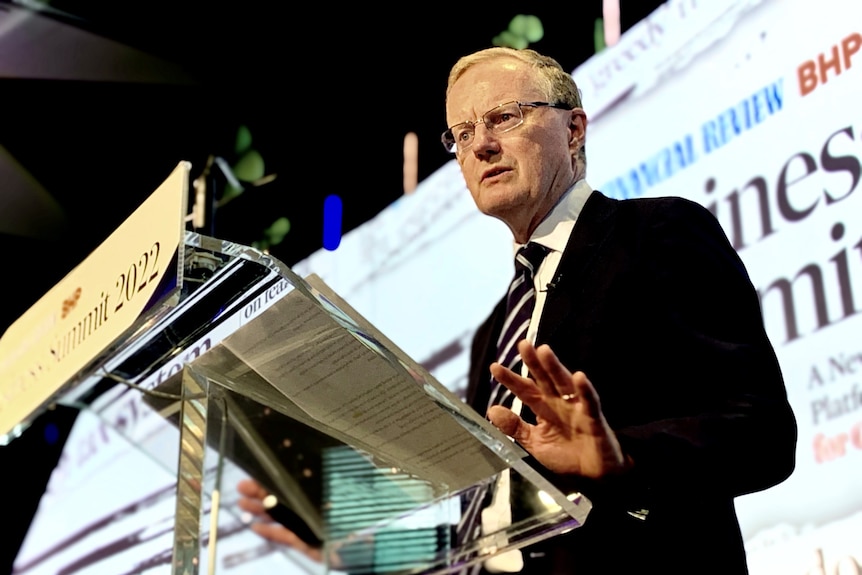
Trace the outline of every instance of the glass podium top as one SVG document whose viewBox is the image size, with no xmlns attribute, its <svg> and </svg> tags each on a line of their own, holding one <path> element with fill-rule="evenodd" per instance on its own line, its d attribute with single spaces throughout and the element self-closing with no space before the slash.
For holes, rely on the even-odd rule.
<svg viewBox="0 0 862 575">
<path fill-rule="evenodd" d="M 19 431 L 38 413 L 54 404 L 70 405 L 104 422 L 130 446 L 177 479 L 171 573 L 190 573 L 227 564 L 219 550 L 230 533 L 249 529 L 249 520 L 238 509 L 235 483 L 243 478 L 254 478 L 278 501 L 269 513 L 319 549 L 321 561 L 306 561 L 285 549 L 286 560 L 310 572 L 379 573 L 448 573 L 582 525 L 591 505 L 581 494 L 564 494 L 525 461 L 526 453 L 460 400 L 313 275 L 303 279 L 267 252 L 186 231 L 177 258 L 178 281 L 159 295 L 130 327 L 90 360 L 15 429 Z M 463 513 L 471 502 L 490 502 L 502 481 L 517 495 L 513 522 L 463 534 Z M 118 412 L 135 409 L 136 427 Z"/>
</svg>

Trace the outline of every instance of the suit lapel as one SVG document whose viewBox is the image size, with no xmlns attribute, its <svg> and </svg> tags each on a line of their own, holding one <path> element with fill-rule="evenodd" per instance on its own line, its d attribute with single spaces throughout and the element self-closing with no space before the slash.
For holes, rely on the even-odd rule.
<svg viewBox="0 0 862 575">
<path fill-rule="evenodd" d="M 593 192 L 585 204 L 568 241 L 553 281 L 553 288 L 548 291 L 537 336 L 537 344 L 548 342 L 571 312 L 575 300 L 583 291 L 578 282 L 583 278 L 590 267 L 597 264 L 602 245 L 608 237 L 612 229 L 618 201 L 606 197 L 598 192 Z"/>
<path fill-rule="evenodd" d="M 555 277 L 554 288 L 548 292 L 537 337 L 537 343 L 548 343 L 564 321 L 570 314 L 575 300 L 581 293 L 578 283 L 590 267 L 597 264 L 602 245 L 608 237 L 614 224 L 618 201 L 608 198 L 595 191 L 587 201 L 578 219 L 564 251 Z M 477 329 L 471 355 L 471 368 L 466 399 L 473 406 L 483 406 L 488 402 L 490 375 L 488 367 L 496 358 L 496 340 L 505 316 L 505 297 L 497 305 L 491 316 Z"/>
</svg>

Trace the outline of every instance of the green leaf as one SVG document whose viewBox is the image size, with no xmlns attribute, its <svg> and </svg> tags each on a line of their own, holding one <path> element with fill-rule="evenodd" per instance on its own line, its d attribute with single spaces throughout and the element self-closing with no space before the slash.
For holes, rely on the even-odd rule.
<svg viewBox="0 0 862 575">
<path fill-rule="evenodd" d="M 525 16 L 524 31 L 523 35 L 529 42 L 534 43 L 540 41 L 544 35 L 544 29 L 540 19 L 537 16 L 530 15 Z"/>
<path fill-rule="evenodd" d="M 518 14 L 511 20 L 508 29 L 509 31 L 518 37 L 526 37 L 526 29 L 528 25 L 527 21 L 528 17 L 522 14 Z"/>
<path fill-rule="evenodd" d="M 291 229 L 291 224 L 289 219 L 285 217 L 280 217 L 272 223 L 270 227 L 265 230 L 264 234 L 269 245 L 276 245 L 282 242 L 284 238 Z"/>
<path fill-rule="evenodd" d="M 220 200 L 220 203 L 225 203 L 240 195 L 244 191 L 243 188 L 238 188 L 233 186 L 229 183 L 227 183 L 223 193 Z"/>
<path fill-rule="evenodd" d="M 604 35 L 604 25 L 603 20 L 604 19 L 600 18 L 595 21 L 594 36 L 595 53 L 599 53 L 606 47 Z"/>
<path fill-rule="evenodd" d="M 235 153 L 238 155 L 242 154 L 251 148 L 252 138 L 250 131 L 246 125 L 240 125 L 236 134 L 235 149 Z"/>
<path fill-rule="evenodd" d="M 281 217 L 272 224 L 269 229 L 269 235 L 275 237 L 283 237 L 289 232 L 291 228 L 291 224 L 288 218 L 285 217 Z"/>
<path fill-rule="evenodd" d="M 508 30 L 504 30 L 499 36 L 495 38 L 495 40 L 499 38 L 500 43 L 495 45 L 509 47 L 517 49 L 522 49 L 526 48 L 528 44 L 525 39 Z"/>
<path fill-rule="evenodd" d="M 252 182 L 259 179 L 265 175 L 265 168 L 262 156 L 255 149 L 250 149 L 244 154 L 232 168 L 233 172 L 237 179 L 247 182 Z"/>
</svg>

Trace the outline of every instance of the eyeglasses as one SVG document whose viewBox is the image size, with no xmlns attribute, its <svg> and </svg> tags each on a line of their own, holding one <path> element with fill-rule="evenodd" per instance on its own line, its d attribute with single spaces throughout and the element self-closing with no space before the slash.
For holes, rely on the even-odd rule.
<svg viewBox="0 0 862 575">
<path fill-rule="evenodd" d="M 451 153 L 463 152 L 471 147 L 474 141 L 475 133 L 476 124 L 484 124 L 489 131 L 498 134 L 507 132 L 521 125 L 524 120 L 522 107 L 549 107 L 566 110 L 572 109 L 564 104 L 557 104 L 545 102 L 525 102 L 512 101 L 499 105 L 482 115 L 482 119 L 475 122 L 467 121 L 452 126 L 442 134 L 441 139 L 444 148 Z"/>
</svg>

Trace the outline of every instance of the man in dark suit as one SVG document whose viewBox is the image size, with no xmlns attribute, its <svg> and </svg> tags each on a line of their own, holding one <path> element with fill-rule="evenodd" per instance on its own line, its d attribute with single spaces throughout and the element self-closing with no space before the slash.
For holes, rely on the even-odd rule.
<svg viewBox="0 0 862 575">
<path fill-rule="evenodd" d="M 586 184 L 586 117 L 573 79 L 554 61 L 529 50 L 494 48 L 463 57 L 450 73 L 446 107 L 449 128 L 443 135 L 444 145 L 455 154 L 475 204 L 484 213 L 505 222 L 513 234 L 515 250 L 528 243 L 541 243 L 547 256 L 534 266 L 535 308 L 515 362 L 503 367 L 499 341 L 507 316 L 505 297 L 475 334 L 467 401 L 528 451 L 549 478 L 563 489 L 581 491 L 594 506 L 583 527 L 523 549 L 523 565 L 493 567 L 533 574 L 694 573 L 746 574 L 745 552 L 734 508 L 734 497 L 771 487 L 789 476 L 795 465 L 796 426 L 773 349 L 764 330 L 758 297 L 741 262 L 714 217 L 704 207 L 680 198 L 611 200 Z M 517 396 L 511 406 L 491 394 L 500 384 Z"/>
<path fill-rule="evenodd" d="M 515 252 L 527 244 L 541 244 L 544 258 L 533 266 L 535 304 L 523 338 L 511 339 L 521 356 L 500 354 L 500 332 L 511 333 L 505 298 L 475 334 L 467 401 L 528 451 L 542 472 L 563 490 L 583 492 L 594 504 L 583 527 L 525 548 L 518 559 L 496 557 L 480 567 L 538 575 L 579 575 L 635 573 L 740 575 L 748 571 L 733 498 L 780 483 L 794 470 L 796 427 L 774 351 L 764 330 L 758 297 L 741 262 L 714 217 L 703 206 L 678 198 L 611 200 L 586 183 L 586 118 L 574 80 L 553 60 L 528 50 L 493 48 L 461 58 L 450 74 L 446 106 L 449 127 L 443 135 L 444 146 L 454 153 L 479 211 L 505 222 L 513 234 Z M 264 537 L 293 546 L 318 560 L 321 554 L 279 524 L 263 522 L 254 527 Z M 265 491 L 253 480 L 241 483 L 241 508 L 262 516 Z"/>
</svg>

